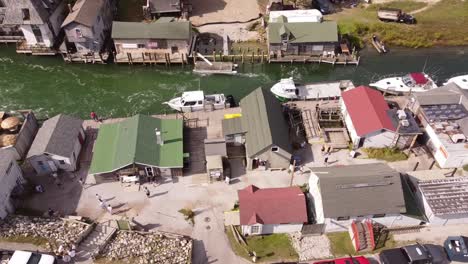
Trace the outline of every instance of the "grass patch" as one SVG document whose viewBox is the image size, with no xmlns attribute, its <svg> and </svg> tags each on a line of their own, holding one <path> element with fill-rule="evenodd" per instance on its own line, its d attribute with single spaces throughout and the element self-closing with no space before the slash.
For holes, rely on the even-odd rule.
<svg viewBox="0 0 468 264">
<path fill-rule="evenodd" d="M 19 243 L 28 244 L 32 244 L 38 246 L 45 247 L 48 242 L 50 242 L 46 239 L 41 237 L 32 237 L 26 236 L 28 237 L 22 236 L 14 236 L 10 237 L 2 237 L 1 236 L 0 241 L 5 242 Z"/>
<path fill-rule="evenodd" d="M 339 257 L 359 254 L 355 250 L 353 246 L 348 232 L 335 232 L 333 233 L 328 233 L 327 236 L 329 238 L 331 246 L 331 250 L 334 257 Z M 383 250 L 400 247 L 407 245 L 414 244 L 417 242 L 415 241 L 409 241 L 399 242 L 395 241 L 393 235 L 390 234 L 385 241 L 380 244 L 376 250 L 369 252 L 373 254 L 381 252 Z"/>
<path fill-rule="evenodd" d="M 129 222 L 125 220 L 117 220 L 117 223 L 119 230 L 131 230 Z"/>
<path fill-rule="evenodd" d="M 146 5 L 146 0 L 119 0 L 117 5 L 118 7 L 116 22 L 117 21 L 140 22 L 144 20 L 143 13 L 143 6 Z"/>
<path fill-rule="evenodd" d="M 229 227 L 226 232 L 231 245 L 231 247 L 236 254 L 250 261 L 252 260 L 247 251 L 255 252 L 257 256 L 257 262 L 267 262 L 290 261 L 294 261 L 298 260 L 298 256 L 292 245 L 288 235 L 286 234 L 274 234 L 262 236 L 250 236 L 246 238 L 247 244 L 247 248 L 245 248 L 238 243 L 235 239 Z"/>
<path fill-rule="evenodd" d="M 368 158 L 382 160 L 389 162 L 392 162 L 406 160 L 408 159 L 408 156 L 400 150 L 396 148 L 363 148 L 363 150 L 368 156 Z"/>
<path fill-rule="evenodd" d="M 186 208 L 182 208 L 184 209 L 180 209 L 178 212 L 184 215 L 186 221 L 189 221 L 193 226 L 195 223 L 195 219 L 194 221 L 195 214 L 192 209 Z"/>
<path fill-rule="evenodd" d="M 468 164 L 466 165 L 464 165 L 463 168 L 464 171 L 468 171 Z"/>
<path fill-rule="evenodd" d="M 468 40 L 468 28 L 465 24 L 468 19 L 468 1 L 456 0 L 444 0 L 430 7 L 426 10 L 418 13 L 414 15 L 417 20 L 417 25 L 409 25 L 397 23 L 385 23 L 378 20 L 377 15 L 377 10 L 382 7 L 400 8 L 405 12 L 410 12 L 425 7 L 426 3 L 405 0 L 403 1 L 396 1 L 384 4 L 372 4 L 367 7 L 361 5 L 356 8 L 350 9 L 346 9 L 341 12 L 327 16 L 327 20 L 337 20 L 340 33 L 361 37 L 355 44 L 362 45 L 364 41 L 368 42 L 373 34 L 377 34 L 381 40 L 388 44 L 415 48 L 424 47 L 465 45 Z"/>
</svg>

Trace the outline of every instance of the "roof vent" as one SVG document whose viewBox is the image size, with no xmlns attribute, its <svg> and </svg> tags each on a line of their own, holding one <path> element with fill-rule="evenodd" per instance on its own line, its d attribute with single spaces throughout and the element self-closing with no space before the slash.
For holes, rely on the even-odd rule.
<svg viewBox="0 0 468 264">
<path fill-rule="evenodd" d="M 164 145 L 164 142 L 162 138 L 161 131 L 159 131 L 156 127 L 155 131 L 156 137 L 156 141 L 158 145 Z"/>
</svg>

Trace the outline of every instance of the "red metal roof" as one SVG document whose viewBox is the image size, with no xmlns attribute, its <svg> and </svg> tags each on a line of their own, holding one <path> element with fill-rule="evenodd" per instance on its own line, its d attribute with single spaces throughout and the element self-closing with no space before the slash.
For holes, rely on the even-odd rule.
<svg viewBox="0 0 468 264">
<path fill-rule="evenodd" d="M 411 78 L 417 83 L 415 84 L 425 84 L 429 81 L 428 80 L 423 73 L 419 73 L 420 72 L 416 73 L 410 73 Z"/>
<path fill-rule="evenodd" d="M 239 200 L 240 220 L 240 225 L 266 224 L 306 223 L 308 221 L 305 196 L 299 187 L 273 188 L 260 189 L 255 186 L 251 185 L 238 191 Z"/>
<path fill-rule="evenodd" d="M 365 86 L 361 86 L 342 93 L 342 98 L 356 131 L 357 135 L 361 137 L 378 130 L 384 129 L 392 131 L 396 131 L 389 116 L 387 115 L 388 105 L 382 94 L 378 91 Z"/>
</svg>

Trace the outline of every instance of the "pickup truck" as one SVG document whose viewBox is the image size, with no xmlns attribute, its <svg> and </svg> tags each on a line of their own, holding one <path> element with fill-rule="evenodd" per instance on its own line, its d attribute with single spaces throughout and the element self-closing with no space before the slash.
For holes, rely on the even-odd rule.
<svg viewBox="0 0 468 264">
<path fill-rule="evenodd" d="M 416 19 L 412 16 L 403 12 L 403 11 L 399 9 L 387 8 L 381 8 L 383 9 L 379 9 L 377 13 L 379 20 L 386 22 L 396 22 L 410 24 L 414 24 L 416 23 Z"/>
<path fill-rule="evenodd" d="M 362 256 L 358 256 L 356 257 L 348 257 L 330 260 L 321 261 L 315 262 L 312 263 L 314 264 L 369 264 L 371 263 L 366 257 Z"/>
<path fill-rule="evenodd" d="M 382 264 L 449 264 L 450 262 L 446 253 L 443 247 L 435 245 L 429 244 L 414 244 L 416 245 L 403 246 L 405 247 L 384 250 L 379 254 L 380 262 Z"/>
</svg>

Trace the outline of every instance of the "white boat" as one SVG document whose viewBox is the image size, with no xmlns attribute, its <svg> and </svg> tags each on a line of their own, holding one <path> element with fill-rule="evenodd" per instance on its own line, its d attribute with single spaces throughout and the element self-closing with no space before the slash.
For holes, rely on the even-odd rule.
<svg viewBox="0 0 468 264">
<path fill-rule="evenodd" d="M 454 83 L 462 89 L 468 89 L 468 75 L 462 75 L 460 76 L 453 77 L 449 79 L 448 79 L 446 83 L 443 84 L 446 85 L 449 83 Z"/>
<path fill-rule="evenodd" d="M 354 84 L 348 80 L 333 82 L 313 83 L 304 85 L 295 83 L 292 77 L 284 79 L 281 79 L 279 82 L 272 86 L 271 91 L 280 101 L 299 100 L 316 100 L 334 98 L 340 97 L 343 90 L 350 89 L 354 88 Z"/>
<path fill-rule="evenodd" d="M 198 111 L 211 110 L 224 109 L 226 106 L 226 100 L 224 94 L 219 94 L 207 95 L 205 96 L 203 91 L 189 91 L 183 93 L 181 97 L 174 98 L 167 102 L 162 102 L 176 111 L 185 112 L 193 112 Z"/>
<path fill-rule="evenodd" d="M 403 94 L 423 92 L 433 89 L 437 88 L 436 84 L 427 74 L 418 72 L 419 73 L 410 73 L 401 77 L 385 78 L 369 85 L 378 89 L 378 90 L 392 94 Z"/>
</svg>

